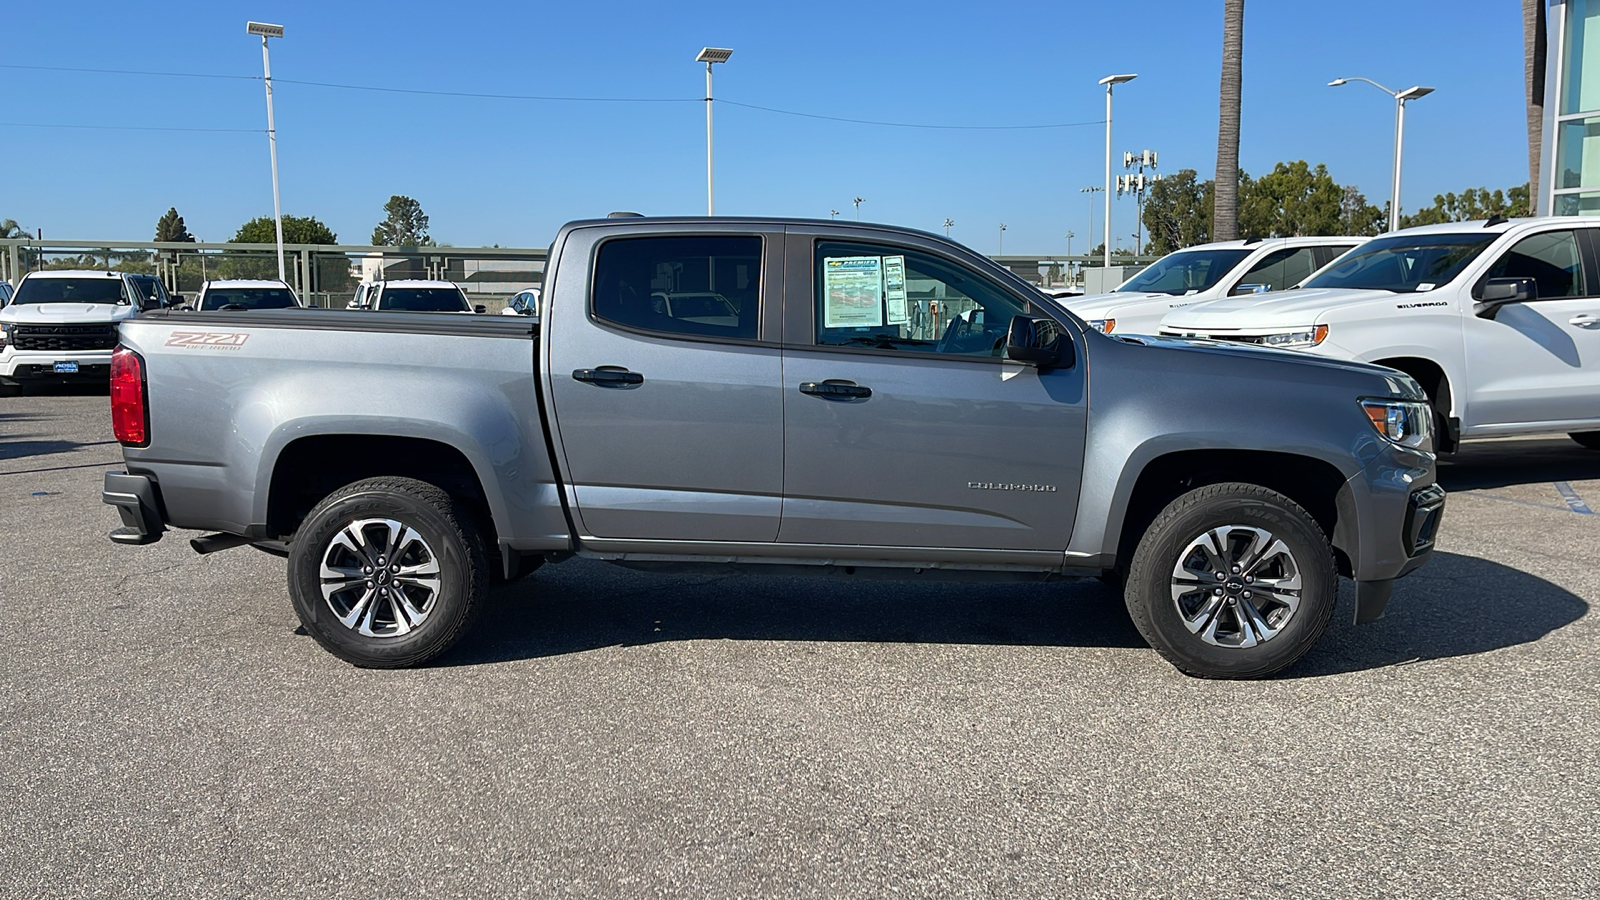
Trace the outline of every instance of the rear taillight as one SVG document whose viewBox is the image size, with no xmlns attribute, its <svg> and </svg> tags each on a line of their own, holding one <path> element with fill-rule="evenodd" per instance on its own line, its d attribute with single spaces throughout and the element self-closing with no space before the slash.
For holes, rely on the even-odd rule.
<svg viewBox="0 0 1600 900">
<path fill-rule="evenodd" d="M 142 356 L 125 347 L 117 346 L 112 355 L 110 370 L 110 390 L 112 423 L 116 439 L 123 444 L 142 447 L 149 443 L 148 414 Z"/>
</svg>

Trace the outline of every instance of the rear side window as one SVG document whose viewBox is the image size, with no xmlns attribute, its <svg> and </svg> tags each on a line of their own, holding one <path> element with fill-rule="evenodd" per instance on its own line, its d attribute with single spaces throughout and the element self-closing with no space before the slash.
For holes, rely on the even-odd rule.
<svg viewBox="0 0 1600 900">
<path fill-rule="evenodd" d="M 47 303 L 72 303 L 125 304 L 130 302 L 125 293 L 123 280 L 119 278 L 30 278 L 23 281 L 12 301 L 16 304 Z"/>
<path fill-rule="evenodd" d="M 616 238 L 601 244 L 595 266 L 591 309 L 597 319 L 624 327 L 663 333 L 754 340 L 758 337 L 762 239 L 755 236 L 666 237 Z"/>
</svg>

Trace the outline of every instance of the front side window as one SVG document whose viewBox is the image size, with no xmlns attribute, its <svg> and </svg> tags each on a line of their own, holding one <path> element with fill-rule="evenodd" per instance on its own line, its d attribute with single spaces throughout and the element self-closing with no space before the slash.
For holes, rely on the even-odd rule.
<svg viewBox="0 0 1600 900">
<path fill-rule="evenodd" d="M 1399 292 L 1426 291 L 1450 282 L 1499 236 L 1494 232 L 1394 235 L 1376 238 L 1345 254 L 1327 268 L 1302 284 L 1306 288 L 1353 289 L 1372 289 Z"/>
<path fill-rule="evenodd" d="M 1037 314 L 1030 302 L 1015 297 L 983 277 L 948 260 L 914 251 L 877 245 L 821 241 L 816 249 L 816 343 L 820 345 L 993 357 L 1001 357 L 1012 317 Z"/>
<path fill-rule="evenodd" d="M 674 334 L 753 340 L 759 335 L 762 238 L 757 236 L 620 237 L 601 244 L 595 266 L 591 309 L 598 319 L 627 328 Z"/>
<path fill-rule="evenodd" d="M 1223 248 L 1177 251 L 1162 258 L 1115 290 L 1119 292 L 1148 292 L 1181 295 L 1202 291 L 1212 287 L 1251 253 L 1250 249 Z"/>
<path fill-rule="evenodd" d="M 471 310 L 459 290 L 448 288 L 415 288 L 398 287 L 382 289 L 380 303 L 382 309 L 393 311 L 429 311 L 459 312 Z"/>
<path fill-rule="evenodd" d="M 1300 283 L 1317 269 L 1315 261 L 1315 247 L 1281 249 L 1268 254 L 1251 266 L 1231 291 L 1233 295 L 1267 291 L 1279 291 Z"/>
<path fill-rule="evenodd" d="M 24 280 L 12 301 L 13 304 L 58 303 L 125 304 L 130 303 L 121 278 L 30 278 Z"/>
<path fill-rule="evenodd" d="M 1537 296 L 1541 299 L 1578 296 L 1584 295 L 1584 279 L 1574 232 L 1562 230 L 1534 235 L 1517 242 L 1489 268 L 1486 278 L 1533 278 L 1537 286 Z"/>
</svg>

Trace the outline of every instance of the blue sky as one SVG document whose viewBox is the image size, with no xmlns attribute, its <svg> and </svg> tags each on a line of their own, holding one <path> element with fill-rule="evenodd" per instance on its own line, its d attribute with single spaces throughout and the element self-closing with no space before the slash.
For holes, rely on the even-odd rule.
<svg viewBox="0 0 1600 900">
<path fill-rule="evenodd" d="M 272 43 L 284 212 L 321 218 L 347 243 L 365 243 L 390 194 L 409 194 L 425 206 L 435 239 L 460 245 L 544 246 L 562 222 L 624 208 L 657 215 L 705 212 L 703 68 L 692 60 L 703 45 L 733 47 L 732 61 L 716 68 L 716 96 L 732 101 L 844 118 L 950 125 L 1096 124 L 1035 130 L 941 130 L 856 125 L 720 105 L 715 109 L 718 213 L 854 217 L 851 198 L 862 195 L 861 218 L 934 230 L 949 216 L 954 238 L 993 254 L 1002 221 L 1006 252 L 1063 252 L 1068 229 L 1081 253 L 1090 225 L 1085 186 L 1103 181 L 1103 75 L 1138 72 L 1116 95 L 1114 151 L 1157 149 L 1163 171 L 1215 172 L 1221 0 L 958 4 L 941 2 L 675 3 L 322 2 L 9 4 L 2 64 L 260 76 L 259 41 L 244 32 L 246 19 L 284 23 L 288 36 Z M 1363 75 L 1397 88 L 1424 83 L 1438 92 L 1408 106 L 1405 209 L 1470 186 L 1504 187 L 1527 180 L 1519 9 L 1507 0 L 1298 2 L 1251 0 L 1246 7 L 1241 166 L 1256 175 L 1283 159 L 1327 163 L 1334 177 L 1382 204 L 1389 191 L 1394 104 L 1369 85 L 1325 86 L 1335 76 Z M 175 205 L 203 240 L 226 240 L 245 219 L 272 211 L 261 82 L 0 69 L 0 213 L 52 238 L 150 239 L 158 215 Z M 291 80 L 458 92 L 689 100 L 659 103 L 538 102 L 363 92 L 286 83 Z M 260 130 L 254 133 L 94 130 L 22 127 L 15 123 Z M 1118 201 L 1114 231 L 1131 243 L 1132 201 Z"/>
</svg>

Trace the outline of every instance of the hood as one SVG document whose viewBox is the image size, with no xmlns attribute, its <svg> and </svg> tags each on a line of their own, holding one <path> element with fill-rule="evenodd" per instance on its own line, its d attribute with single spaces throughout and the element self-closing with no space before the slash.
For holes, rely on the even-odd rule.
<svg viewBox="0 0 1600 900">
<path fill-rule="evenodd" d="M 62 302 L 35 304 L 10 304 L 0 311 L 0 322 L 12 324 L 90 324 L 112 322 L 119 322 L 135 314 L 138 310 L 130 305 Z"/>
<path fill-rule="evenodd" d="M 1064 303 L 1069 310 L 1085 319 L 1115 318 L 1119 314 L 1134 312 L 1153 315 L 1207 301 L 1197 294 L 1189 295 L 1177 295 L 1159 292 L 1127 291 L 1072 298 Z"/>
<path fill-rule="evenodd" d="M 1388 382 L 1393 394 L 1414 399 L 1425 399 L 1425 395 L 1408 376 L 1389 368 L 1367 363 L 1321 356 L 1294 350 L 1275 349 L 1223 341 L 1140 335 L 1107 338 L 1129 344 L 1135 344 L 1161 350 L 1272 362 L 1280 364 L 1340 371 L 1381 378 Z"/>
<path fill-rule="evenodd" d="M 1317 316 L 1329 308 L 1376 300 L 1393 301 L 1397 297 L 1421 296 L 1381 290 L 1324 289 L 1295 290 L 1261 295 L 1244 295 L 1211 301 L 1174 311 L 1163 320 L 1162 327 L 1209 332 L 1214 329 L 1254 331 L 1277 328 L 1301 328 L 1314 323 Z"/>
</svg>

